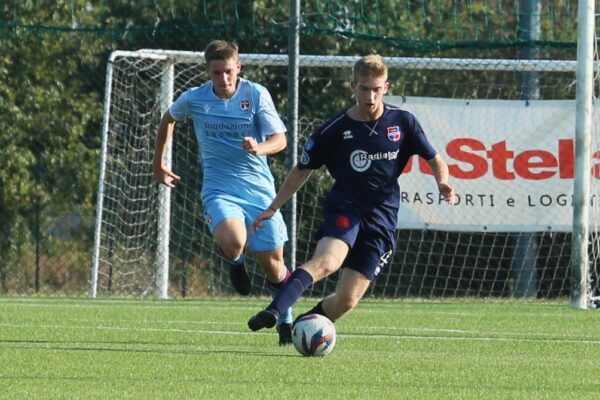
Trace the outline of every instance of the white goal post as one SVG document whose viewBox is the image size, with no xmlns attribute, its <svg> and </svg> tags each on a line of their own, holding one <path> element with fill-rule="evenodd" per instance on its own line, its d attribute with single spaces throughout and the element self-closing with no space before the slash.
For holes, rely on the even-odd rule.
<svg viewBox="0 0 600 400">
<path fill-rule="evenodd" d="M 411 164 L 411 170 L 399 179 L 403 195 L 403 213 L 399 219 L 398 248 L 388 271 L 372 285 L 369 295 L 377 297 L 414 297 L 437 298 L 476 297 L 507 298 L 569 298 L 572 266 L 571 203 L 573 181 L 576 61 L 414 58 L 387 57 L 392 88 L 387 100 L 413 112 L 449 165 L 461 203 L 451 211 L 440 208 L 426 170 L 416 158 Z M 177 125 L 170 163 L 183 180 L 174 191 L 159 186 L 151 178 L 154 138 L 161 115 L 183 90 L 207 81 L 202 52 L 141 50 L 113 52 L 108 62 L 101 162 L 91 280 L 91 297 L 113 295 L 171 297 L 232 294 L 226 273 L 202 218 L 202 205 L 199 199 L 202 171 L 198 164 L 198 148 L 189 122 Z M 347 85 L 355 56 L 299 56 L 299 141 L 301 146 L 312 130 L 352 100 Z M 296 259 L 301 263 L 309 258 L 314 248 L 314 235 L 320 220 L 320 203 L 331 181 L 327 173 L 318 171 L 298 194 Z M 286 108 L 287 55 L 240 54 L 244 76 L 265 85 L 273 95 L 278 111 Z M 594 164 L 586 175 L 593 190 L 587 201 L 590 207 L 589 263 L 582 272 L 588 279 L 585 294 L 591 305 L 598 297 L 598 256 L 596 228 L 599 208 L 594 199 L 600 177 L 600 167 Z M 255 294 L 266 294 L 264 276 L 250 254 L 249 265 Z M 270 160 L 278 185 L 286 174 L 284 154 Z M 598 159 L 597 114 L 594 109 L 589 155 Z M 335 285 L 335 275 L 313 287 L 308 295 L 321 296 Z M 522 80 L 534 76 L 538 91 L 535 96 L 523 91 Z M 549 125 L 548 116 L 559 119 Z M 563 192 L 552 191 L 557 184 Z M 535 133 L 546 129 L 548 134 Z"/>
</svg>

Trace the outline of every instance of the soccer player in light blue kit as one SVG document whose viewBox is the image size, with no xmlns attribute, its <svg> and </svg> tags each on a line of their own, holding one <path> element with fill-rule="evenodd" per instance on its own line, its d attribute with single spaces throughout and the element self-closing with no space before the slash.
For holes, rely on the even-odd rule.
<svg viewBox="0 0 600 400">
<path fill-rule="evenodd" d="M 202 168 L 204 173 L 201 196 L 205 211 L 205 219 L 220 251 L 229 265 L 232 286 L 242 295 L 249 295 L 251 291 L 251 282 L 244 265 L 244 249 L 246 245 L 254 252 L 267 278 L 269 289 L 274 296 L 291 275 L 283 262 L 283 244 L 288 239 L 286 226 L 281 215 L 278 211 L 260 232 L 247 234 L 252 222 L 275 198 L 274 180 L 267 163 L 267 156 L 282 151 L 287 145 L 286 128 L 276 111 L 271 96 L 265 87 L 240 77 L 241 65 L 238 58 L 238 46 L 234 43 L 218 40 L 210 43 L 205 50 L 205 58 L 210 81 L 198 87 L 188 89 L 177 99 L 163 116 L 157 134 L 154 161 L 154 178 L 172 189 L 181 178 L 164 165 L 164 157 L 176 123 L 187 118 L 192 119 L 200 150 Z M 279 343 L 283 345 L 291 343 L 291 307 L 278 320 Z"/>
</svg>

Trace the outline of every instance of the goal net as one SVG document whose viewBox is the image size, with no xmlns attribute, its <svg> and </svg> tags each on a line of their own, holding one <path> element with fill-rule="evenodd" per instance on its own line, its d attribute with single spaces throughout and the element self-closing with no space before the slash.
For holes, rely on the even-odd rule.
<svg viewBox="0 0 600 400">
<path fill-rule="evenodd" d="M 460 201 L 454 208 L 440 202 L 434 182 L 423 162 L 414 157 L 400 179 L 402 204 L 397 235 L 397 250 L 387 270 L 370 288 L 369 296 L 393 298 L 406 297 L 439 298 L 474 297 L 509 298 L 568 298 L 570 289 L 572 200 L 575 122 L 575 62 L 453 59 L 388 58 L 391 91 L 385 101 L 414 112 L 434 145 L 449 164 L 452 182 Z M 199 195 L 202 181 L 197 144 L 190 121 L 177 124 L 170 157 L 173 170 L 183 178 L 174 191 L 159 186 L 151 177 L 155 134 L 162 114 L 185 89 L 207 81 L 203 53 L 142 50 L 134 52 L 113 52 L 107 71 L 103 148 L 92 275 L 92 296 L 113 295 L 175 297 L 233 294 L 227 272 L 204 221 Z M 313 129 L 353 101 L 348 85 L 355 57 L 300 56 L 299 135 L 300 150 Z M 316 171 L 297 195 L 296 258 L 298 265 L 310 258 L 315 247 L 315 235 L 322 218 L 320 204 L 332 181 L 325 170 Z M 242 54 L 243 76 L 268 87 L 281 114 L 287 109 L 287 56 Z M 600 168 L 592 160 L 591 182 L 590 295 L 597 296 L 599 242 L 594 227 L 599 218 L 597 193 Z M 254 295 L 267 295 L 264 276 L 250 252 L 248 257 Z M 286 154 L 278 154 L 269 160 L 278 187 L 287 172 Z M 337 274 L 314 285 L 308 295 L 321 296 L 334 290 Z M 600 145 L 596 138 L 597 115 L 594 111 L 592 157 L 600 158 Z"/>
</svg>

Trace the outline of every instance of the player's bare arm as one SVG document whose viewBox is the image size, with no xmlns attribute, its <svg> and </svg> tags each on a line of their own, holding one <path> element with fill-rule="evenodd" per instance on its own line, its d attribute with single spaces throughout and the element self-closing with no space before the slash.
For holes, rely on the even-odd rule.
<svg viewBox="0 0 600 400">
<path fill-rule="evenodd" d="M 277 211 L 280 208 L 286 203 L 289 198 L 301 188 L 311 175 L 312 170 L 308 169 L 299 170 L 296 165 L 287 175 L 277 194 L 269 207 L 262 212 L 253 222 L 250 231 L 251 235 L 255 230 L 262 227 L 261 221 L 271 218 Z"/>
<path fill-rule="evenodd" d="M 449 204 L 454 204 L 456 199 L 454 190 L 448 183 L 448 176 L 449 176 L 447 163 L 442 159 L 440 155 L 436 155 L 435 157 L 427 161 L 433 172 L 440 193 L 445 199 Z"/>
<path fill-rule="evenodd" d="M 287 138 L 285 132 L 281 132 L 273 135 L 268 136 L 264 142 L 258 143 L 255 138 L 251 137 L 244 137 L 243 139 L 242 146 L 245 151 L 256 156 L 269 155 L 275 154 L 283 150 L 287 147 Z"/>
<path fill-rule="evenodd" d="M 168 187 L 173 188 L 180 179 L 178 175 L 174 174 L 171 170 L 164 165 L 164 157 L 167 150 L 168 144 L 172 137 L 176 120 L 172 118 L 168 110 L 163 116 L 157 132 L 153 162 L 153 176 L 156 181 L 167 186 Z"/>
</svg>

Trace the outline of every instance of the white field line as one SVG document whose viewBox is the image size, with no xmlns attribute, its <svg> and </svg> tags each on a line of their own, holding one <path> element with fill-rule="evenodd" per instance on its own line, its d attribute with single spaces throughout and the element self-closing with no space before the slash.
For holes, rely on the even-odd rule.
<svg viewBox="0 0 600 400">
<path fill-rule="evenodd" d="M 516 335 L 513 337 L 505 337 L 492 335 L 488 336 L 482 333 L 478 336 L 452 336 L 430 335 L 384 334 L 346 333 L 337 335 L 341 338 L 375 339 L 392 340 L 420 340 L 459 341 L 477 341 L 528 342 L 564 344 L 589 344 L 600 345 L 600 339 L 576 339 L 554 338 L 542 338 L 535 334 L 528 337 L 526 335 L 517 333 L 498 333 L 498 335 Z M 197 334 L 232 335 L 267 334 L 272 334 L 271 331 L 258 332 L 252 333 L 248 331 L 215 330 L 195 329 L 165 328 L 116 327 L 112 326 L 88 326 L 40 324 L 20 324 L 2 323 L 0 328 L 29 328 L 40 329 L 103 330 L 108 331 L 155 332 Z M 467 331 L 458 331 L 458 332 L 475 333 Z M 456 330 L 447 330 L 450 332 L 457 332 Z"/>
<path fill-rule="evenodd" d="M 108 299 L 87 299 L 79 301 L 75 299 L 67 302 L 60 301 L 56 302 L 36 299 L 20 298 L 16 301 L 10 298 L 0 299 L 0 305 L 13 306 L 52 308 L 56 306 L 78 308 L 101 308 L 107 306 L 122 306 L 126 307 L 137 306 L 142 306 L 142 310 L 151 309 L 166 309 L 171 310 L 175 308 L 182 310 L 212 309 L 247 310 L 256 311 L 265 306 L 271 301 L 267 298 L 252 298 L 248 303 L 244 304 L 244 300 L 235 300 L 231 301 L 223 300 L 200 300 L 186 304 L 182 301 L 131 299 L 116 300 Z M 424 303 L 407 301 L 396 304 L 378 304 L 372 309 L 368 303 L 352 311 L 354 313 L 385 314 L 389 313 L 389 308 L 396 308 L 404 313 L 416 313 L 421 314 L 425 311 L 419 307 Z M 570 319 L 575 318 L 574 312 L 580 310 L 572 310 L 566 304 L 565 306 L 541 302 L 543 303 L 533 303 L 542 306 L 555 306 L 559 309 L 564 307 L 564 313 L 551 313 L 543 312 L 519 313 L 520 316 L 563 318 Z M 426 312 L 431 315 L 452 316 L 464 316 L 481 315 L 481 310 L 476 310 L 471 312 L 442 310 L 438 311 L 429 308 Z M 510 310 L 504 309 L 501 303 L 496 311 L 492 310 L 494 315 L 510 314 Z M 255 304 L 258 299 L 264 301 L 259 305 Z M 460 302 L 452 302 L 452 304 L 460 306 Z M 595 312 L 590 309 L 590 313 Z"/>
<path fill-rule="evenodd" d="M 556 339 L 556 334 L 545 332 L 516 332 L 494 331 L 467 330 L 461 329 L 439 328 L 431 328 L 422 327 L 418 328 L 402 328 L 401 330 L 406 332 L 405 336 L 423 336 L 422 333 L 428 333 L 473 335 L 487 337 L 522 337 L 526 339 L 545 337 Z M 132 324 L 126 328 L 135 329 L 132 325 L 143 325 L 145 329 L 179 329 L 177 328 L 148 328 L 148 325 L 165 325 L 169 326 L 174 325 L 211 326 L 211 325 L 226 326 L 241 326 L 246 327 L 248 323 L 241 321 L 236 322 L 230 321 L 211 321 L 189 320 L 154 320 L 145 319 L 141 320 L 127 320 L 127 323 Z M 399 330 L 397 327 L 371 325 L 360 329 L 370 331 L 373 333 L 363 333 L 355 335 L 363 335 L 364 337 L 385 336 L 389 337 L 388 332 L 393 334 Z M 115 321 L 106 319 L 81 319 L 69 319 L 72 322 L 91 324 L 103 323 L 107 325 Z M 583 335 L 563 335 L 561 337 L 566 340 L 592 340 Z M 347 333 L 342 335 L 350 337 L 352 334 Z"/>
</svg>

